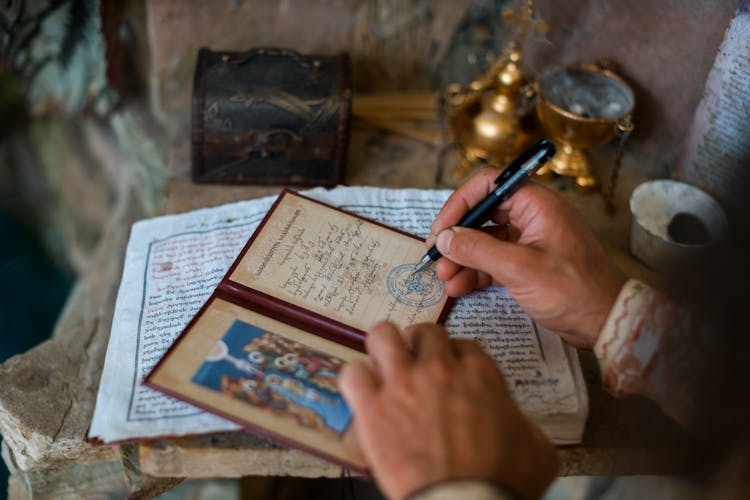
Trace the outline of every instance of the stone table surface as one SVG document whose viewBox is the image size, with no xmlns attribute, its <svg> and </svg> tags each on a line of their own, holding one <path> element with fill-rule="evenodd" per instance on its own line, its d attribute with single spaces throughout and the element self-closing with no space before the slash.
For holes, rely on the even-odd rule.
<svg viewBox="0 0 750 500">
<path fill-rule="evenodd" d="M 123 492 L 151 495 L 170 488 L 183 477 L 239 477 L 249 475 L 339 476 L 339 468 L 301 452 L 280 448 L 243 433 L 204 436 L 107 447 L 91 446 L 86 440 L 107 344 L 130 224 L 143 215 L 129 208 L 127 200 L 110 226 L 91 262 L 91 271 L 79 279 L 50 340 L 0 365 L 0 432 L 3 436 L 2 454 L 11 471 L 10 498 L 75 497 L 78 493 L 119 495 Z M 593 354 L 581 351 L 580 357 L 590 396 L 590 411 L 582 444 L 558 448 L 563 475 L 665 474 L 685 470 L 691 459 L 684 451 L 687 438 L 654 404 L 642 398 L 614 399 L 603 390 Z M 346 181 L 347 185 L 430 188 L 455 186 L 449 167 L 439 176 L 437 148 L 408 138 L 369 130 L 353 130 Z M 635 159 L 626 155 L 617 193 L 617 209 L 614 215 L 606 215 L 600 195 L 573 192 L 569 178 L 546 182 L 551 188 L 559 191 L 578 208 L 618 265 L 629 275 L 659 286 L 669 285 L 662 276 L 652 272 L 631 257 L 628 249 L 630 218 L 626 203 L 633 188 L 646 179 Z M 170 173 L 163 213 L 173 213 L 277 193 L 281 187 L 193 185 L 189 179 L 189 147 L 185 140 L 169 154 Z M 599 175 L 605 175 L 612 158 L 612 150 L 593 151 Z M 136 186 L 128 196 L 137 197 Z"/>
</svg>

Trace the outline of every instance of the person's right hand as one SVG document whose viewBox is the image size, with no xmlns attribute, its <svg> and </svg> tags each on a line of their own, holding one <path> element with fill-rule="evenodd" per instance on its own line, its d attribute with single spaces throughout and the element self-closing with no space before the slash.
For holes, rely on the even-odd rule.
<svg viewBox="0 0 750 500">
<path fill-rule="evenodd" d="M 435 243 L 443 256 L 436 264 L 436 272 L 446 283 L 447 293 L 452 296 L 462 295 L 472 290 L 493 284 L 506 286 L 510 294 L 535 321 L 559 334 L 572 345 L 589 348 L 593 346 L 625 280 L 625 276 L 606 255 L 594 236 L 573 207 L 553 191 L 533 183 L 525 184 L 496 210 L 491 219 L 500 226 L 479 230 L 454 226 L 466 212 L 496 187 L 494 181 L 500 172 L 492 168 L 483 168 L 452 194 L 436 218 L 431 228 L 432 235 L 427 242 L 428 247 Z"/>
</svg>

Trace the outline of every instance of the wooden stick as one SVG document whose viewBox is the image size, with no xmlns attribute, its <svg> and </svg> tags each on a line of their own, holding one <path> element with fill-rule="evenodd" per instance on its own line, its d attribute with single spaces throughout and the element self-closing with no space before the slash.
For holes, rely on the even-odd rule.
<svg viewBox="0 0 750 500">
<path fill-rule="evenodd" d="M 367 118 L 369 119 L 355 118 L 354 127 L 359 126 L 365 128 L 374 128 L 381 129 L 401 135 L 438 147 L 442 144 L 441 130 L 439 124 L 435 122 L 429 122 L 409 120 L 379 119 Z"/>
<path fill-rule="evenodd" d="M 379 94 L 361 95 L 354 95 L 352 99 L 352 116 L 371 116 L 380 118 L 399 117 L 413 117 L 417 119 L 438 119 L 439 107 L 437 93 L 418 93 Z"/>
</svg>

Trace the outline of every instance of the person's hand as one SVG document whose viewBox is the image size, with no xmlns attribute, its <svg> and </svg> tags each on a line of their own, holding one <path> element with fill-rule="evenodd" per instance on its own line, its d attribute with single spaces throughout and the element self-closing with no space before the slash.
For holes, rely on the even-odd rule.
<svg viewBox="0 0 750 500">
<path fill-rule="evenodd" d="M 431 485 L 450 480 L 472 479 L 491 481 L 501 484 L 525 498 L 538 498 L 555 476 L 557 464 L 553 447 L 538 428 L 524 417 L 510 396 L 501 373 L 494 361 L 475 343 L 464 339 L 450 339 L 442 326 L 423 324 L 409 327 L 401 332 L 391 323 L 379 323 L 367 333 L 366 345 L 373 364 L 358 360 L 344 366 L 338 386 L 354 414 L 353 425 L 357 439 L 379 485 L 389 498 L 400 499 Z"/>
<path fill-rule="evenodd" d="M 606 255 L 594 236 L 573 207 L 553 191 L 532 183 L 525 184 L 496 210 L 491 220 L 499 225 L 486 227 L 481 230 L 453 227 L 467 211 L 485 197 L 495 186 L 494 181 L 500 171 L 486 167 L 478 172 L 452 194 L 436 218 L 431 228 L 432 236 L 426 241 L 429 248 L 434 242 L 443 256 L 436 264 L 436 272 L 446 283 L 446 292 L 453 297 L 493 284 L 506 286 L 510 294 L 534 320 L 559 334 L 572 345 L 589 348 L 593 346 L 625 280 L 625 276 Z"/>
</svg>

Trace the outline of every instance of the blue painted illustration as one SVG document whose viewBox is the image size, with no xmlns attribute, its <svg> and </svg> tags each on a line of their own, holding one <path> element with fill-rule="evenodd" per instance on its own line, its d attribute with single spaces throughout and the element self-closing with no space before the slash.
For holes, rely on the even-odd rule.
<svg viewBox="0 0 750 500">
<path fill-rule="evenodd" d="M 196 383 L 238 399 L 283 418 L 295 420 L 301 426 L 326 432 L 332 431 L 339 436 L 346 430 L 352 418 L 351 413 L 337 388 L 337 378 L 344 361 L 277 334 L 263 330 L 236 319 L 223 336 L 206 356 L 204 361 L 191 380 Z"/>
</svg>

